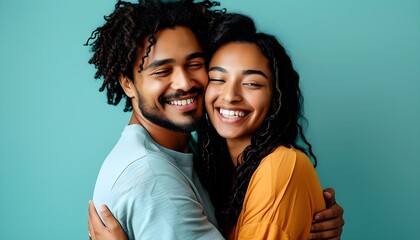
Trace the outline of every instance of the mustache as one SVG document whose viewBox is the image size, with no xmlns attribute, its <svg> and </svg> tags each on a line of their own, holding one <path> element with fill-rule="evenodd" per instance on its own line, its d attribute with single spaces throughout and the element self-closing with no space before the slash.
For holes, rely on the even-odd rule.
<svg viewBox="0 0 420 240">
<path fill-rule="evenodd" d="M 162 104 L 168 102 L 168 99 L 176 99 L 186 95 L 195 94 L 203 94 L 204 90 L 202 88 L 194 87 L 187 91 L 179 90 L 178 90 L 174 93 L 170 95 L 164 96 L 159 98 L 159 102 Z"/>
</svg>

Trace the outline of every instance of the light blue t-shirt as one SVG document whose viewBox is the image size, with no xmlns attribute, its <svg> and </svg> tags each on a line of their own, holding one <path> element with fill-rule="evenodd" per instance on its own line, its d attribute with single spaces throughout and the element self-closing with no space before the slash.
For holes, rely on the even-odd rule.
<svg viewBox="0 0 420 240">
<path fill-rule="evenodd" d="M 214 214 L 214 209 L 207 193 L 198 178 L 193 168 L 193 154 L 177 152 L 163 147 L 156 143 L 142 126 L 134 124 L 125 127 L 120 139 L 114 148 L 105 160 L 98 175 L 93 198 L 95 204 L 97 208 L 102 204 L 106 204 L 121 224 L 129 239 L 195 239 L 224 239 L 216 228 L 217 224 Z"/>
</svg>

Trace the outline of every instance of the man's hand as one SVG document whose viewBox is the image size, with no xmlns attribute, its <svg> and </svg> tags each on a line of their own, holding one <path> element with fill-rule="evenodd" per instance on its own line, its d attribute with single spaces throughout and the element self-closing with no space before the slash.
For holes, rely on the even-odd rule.
<svg viewBox="0 0 420 240">
<path fill-rule="evenodd" d="M 343 212 L 343 208 L 336 203 L 335 198 L 335 192 L 333 188 L 329 188 L 324 190 L 324 196 L 326 204 L 327 209 L 319 212 L 315 213 L 311 231 L 311 239 L 328 239 L 339 240 L 341 236 L 343 226 L 344 226 Z"/>
<path fill-rule="evenodd" d="M 118 221 L 114 217 L 107 207 L 104 205 L 101 206 L 100 212 L 105 224 L 101 220 L 96 210 L 92 201 L 89 201 L 89 218 L 88 222 L 89 228 L 88 230 L 90 239 L 95 240 L 127 240 L 127 237 Z"/>
</svg>

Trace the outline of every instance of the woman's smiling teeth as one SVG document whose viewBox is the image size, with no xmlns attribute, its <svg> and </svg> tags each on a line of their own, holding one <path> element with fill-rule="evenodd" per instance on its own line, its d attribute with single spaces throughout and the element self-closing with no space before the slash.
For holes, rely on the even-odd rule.
<svg viewBox="0 0 420 240">
<path fill-rule="evenodd" d="M 226 118 L 227 118 L 244 117 L 245 116 L 245 112 L 241 111 L 238 111 L 228 110 L 220 108 L 220 110 L 219 111 L 222 116 Z"/>
<path fill-rule="evenodd" d="M 171 106 L 172 105 L 176 105 L 181 106 L 191 104 L 194 100 L 194 98 L 190 98 L 188 99 L 180 100 L 176 100 L 170 101 Z"/>
</svg>

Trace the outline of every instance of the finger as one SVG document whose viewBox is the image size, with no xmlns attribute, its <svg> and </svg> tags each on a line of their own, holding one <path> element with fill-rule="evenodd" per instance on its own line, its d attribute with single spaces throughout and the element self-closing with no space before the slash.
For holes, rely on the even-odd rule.
<svg viewBox="0 0 420 240">
<path fill-rule="evenodd" d="M 335 193 L 334 189 L 330 188 L 328 188 L 324 190 L 323 194 L 327 209 L 328 208 L 329 208 L 335 204 L 336 203 L 335 198 Z"/>
<path fill-rule="evenodd" d="M 88 220 L 88 233 L 89 239 L 95 239 L 95 236 L 92 224 L 90 220 Z"/>
<path fill-rule="evenodd" d="M 311 238 L 309 239 L 340 239 L 340 237 L 342 229 L 341 228 L 339 229 L 332 229 L 327 231 L 319 232 L 312 232 L 311 234 Z"/>
<path fill-rule="evenodd" d="M 342 219 L 340 218 L 334 218 L 334 219 L 313 223 L 311 227 L 311 232 L 316 232 L 325 231 L 333 229 L 342 228 L 343 224 L 342 223 Z"/>
<path fill-rule="evenodd" d="M 91 229 L 92 229 L 91 233 L 92 235 L 92 232 L 98 231 L 105 227 L 97 212 L 95 207 L 94 206 L 93 201 L 89 201 L 89 221 L 90 221 L 92 226 Z"/>
<path fill-rule="evenodd" d="M 88 219 L 88 231 L 89 239 L 95 240 L 96 238 L 94 228 L 90 219 L 89 217 Z"/>
<path fill-rule="evenodd" d="M 335 197 L 335 190 L 332 188 L 328 188 L 323 190 L 324 196 L 326 199 L 330 199 Z"/>
<path fill-rule="evenodd" d="M 316 213 L 315 212 L 314 218 L 314 222 L 318 222 L 323 221 L 330 219 L 336 219 L 338 218 L 342 220 L 340 221 L 343 221 L 342 217 L 343 213 L 343 210 L 338 204 L 334 203 L 331 207 Z"/>
<path fill-rule="evenodd" d="M 109 230 L 116 230 L 120 225 L 118 221 L 115 218 L 112 213 L 106 205 L 101 205 L 100 209 L 100 213 L 103 220 L 104 220 L 105 224 Z"/>
</svg>

